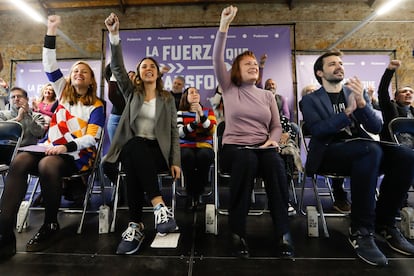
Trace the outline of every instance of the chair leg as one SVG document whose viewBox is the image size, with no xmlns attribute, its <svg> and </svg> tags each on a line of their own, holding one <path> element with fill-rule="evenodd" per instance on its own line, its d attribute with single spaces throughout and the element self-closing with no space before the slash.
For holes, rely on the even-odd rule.
<svg viewBox="0 0 414 276">
<path fill-rule="evenodd" d="M 177 183 L 176 179 L 173 179 L 172 184 L 172 193 L 171 206 L 173 207 L 171 207 L 173 214 L 174 218 L 175 216 L 176 204 L 176 181 Z"/>
<path fill-rule="evenodd" d="M 80 222 L 77 231 L 77 233 L 80 234 L 82 233 L 82 230 L 86 213 L 87 208 L 89 200 L 92 194 L 94 184 L 96 177 L 96 172 L 94 172 L 88 177 L 87 184 L 87 190 L 85 194 L 83 205 L 83 209 Z"/>
<path fill-rule="evenodd" d="M 294 204 L 298 204 L 298 202 L 295 188 L 295 184 L 293 179 L 290 180 L 290 185 L 291 187 L 293 200 Z"/>
<path fill-rule="evenodd" d="M 318 192 L 317 181 L 317 177 L 313 175 L 312 180 L 313 188 L 316 201 L 317 201 L 317 208 L 319 212 L 323 228 L 324 234 L 324 235 L 327 239 L 329 236 L 326 219 L 324 213 L 323 208 L 320 197 Z"/>
<path fill-rule="evenodd" d="M 332 189 L 332 187 L 330 179 L 328 177 L 324 177 L 325 184 L 328 190 L 328 193 L 333 203 L 335 201 Z"/>
<path fill-rule="evenodd" d="M 118 204 L 119 196 L 119 189 L 122 177 L 121 166 L 121 164 L 119 164 L 118 171 L 117 179 L 115 185 L 115 191 L 113 201 L 113 213 L 112 220 L 110 228 L 110 232 L 115 232 L 115 225 L 117 213 Z"/>
<path fill-rule="evenodd" d="M 306 215 L 306 213 L 303 208 L 304 197 L 305 187 L 306 179 L 306 175 L 304 172 L 302 176 L 304 178 L 301 181 L 301 192 L 298 206 L 298 210 L 304 215 Z"/>
<path fill-rule="evenodd" d="M 40 183 L 39 178 L 36 177 L 36 178 L 33 189 L 30 195 L 28 203 L 28 208 L 24 210 L 23 219 L 21 222 L 16 225 L 17 232 L 20 233 L 22 232 L 23 228 L 24 225 L 27 219 L 29 213 L 29 209 L 33 202 L 34 198 L 35 195 Z M 33 178 L 34 177 L 30 176 L 28 181 L 31 182 Z"/>
</svg>

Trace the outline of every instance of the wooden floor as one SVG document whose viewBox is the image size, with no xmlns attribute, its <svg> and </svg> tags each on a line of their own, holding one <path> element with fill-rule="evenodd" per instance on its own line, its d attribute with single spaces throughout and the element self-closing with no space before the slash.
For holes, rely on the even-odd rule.
<svg viewBox="0 0 414 276">
<path fill-rule="evenodd" d="M 414 258 L 408 258 L 391 251 L 384 242 L 378 241 L 378 245 L 389 259 L 389 266 L 381 268 L 374 267 L 364 263 L 356 257 L 351 246 L 347 240 L 349 217 L 331 217 L 327 218 L 331 238 L 308 238 L 307 233 L 307 224 L 305 216 L 298 214 L 290 219 L 291 230 L 295 245 L 296 255 L 293 260 L 282 260 L 276 257 L 276 239 L 274 235 L 269 214 L 248 217 L 248 241 L 252 257 L 247 260 L 241 260 L 232 256 L 229 244 L 229 236 L 226 215 L 220 215 L 218 222 L 219 234 L 215 235 L 205 233 L 205 216 L 203 207 L 195 212 L 185 211 L 183 207 L 186 198 L 178 198 L 178 209 L 176 215 L 181 234 L 177 248 L 169 249 L 153 249 L 150 245 L 155 235 L 153 213 L 145 213 L 146 237 L 142 246 L 136 255 L 128 256 L 115 256 L 115 251 L 128 222 L 126 210 L 120 210 L 115 234 L 98 234 L 98 216 L 94 212 L 87 215 L 83 233 L 79 235 L 75 233 L 81 215 L 77 214 L 59 213 L 59 220 L 61 228 L 59 240 L 51 247 L 43 252 L 35 253 L 25 253 L 25 244 L 37 231 L 43 220 L 43 211 L 31 211 L 29 228 L 17 234 L 17 254 L 9 260 L 0 264 L 0 275 L 146 275 L 289 275 L 393 275 L 397 276 L 414 275 Z M 306 204 L 314 204 L 311 191 L 307 189 Z M 324 203 L 326 210 L 330 210 L 331 200 L 325 199 Z M 96 206 L 93 202 L 91 208 L 96 210 Z M 212 202 L 211 197 L 205 200 Z"/>
</svg>

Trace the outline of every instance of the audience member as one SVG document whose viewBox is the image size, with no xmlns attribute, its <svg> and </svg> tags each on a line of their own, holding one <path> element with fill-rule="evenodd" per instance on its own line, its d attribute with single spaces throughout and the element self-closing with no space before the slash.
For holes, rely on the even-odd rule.
<svg viewBox="0 0 414 276">
<path fill-rule="evenodd" d="M 281 148 L 281 152 L 280 152 L 285 163 L 287 178 L 287 184 L 289 184 L 293 179 L 295 172 L 303 172 L 303 167 L 299 147 L 296 141 L 296 132 L 292 126 L 292 124 L 285 116 L 281 115 L 280 120 L 282 127 L 282 134 L 279 143 Z M 292 216 L 296 214 L 296 211 L 291 202 L 289 200 L 288 207 L 288 215 Z"/>
<path fill-rule="evenodd" d="M 177 111 L 178 109 L 185 84 L 185 78 L 182 76 L 176 76 L 173 81 L 173 85 L 171 93 L 175 100 L 175 104 Z"/>
<path fill-rule="evenodd" d="M 8 103 L 9 93 L 9 88 L 8 84 L 4 79 L 0 78 L 0 110 L 9 109 L 5 107 L 7 107 L 9 102 Z"/>
<path fill-rule="evenodd" d="M 278 109 L 280 114 L 286 117 L 290 120 L 290 112 L 288 106 L 287 98 L 279 94 L 277 94 L 277 85 L 275 81 L 272 79 L 270 78 L 266 80 L 264 89 L 271 91 L 275 97 L 277 103 Z"/>
<path fill-rule="evenodd" d="M 372 265 L 386 265 L 388 260 L 377 246 L 374 240 L 374 232 L 381 236 L 393 250 L 406 255 L 414 255 L 414 246 L 404 238 L 395 224 L 395 215 L 406 193 L 414 179 L 414 151 L 404 147 L 392 146 L 371 140 L 365 130 L 377 134 L 381 131 L 382 122 L 373 109 L 361 81 L 356 77 L 349 78 L 343 86 L 344 74 L 344 66 L 341 58 L 342 52 L 332 51 L 321 55 L 314 64 L 314 72 L 315 76 L 322 87 L 316 91 L 303 97 L 300 104 L 307 127 L 311 133 L 310 148 L 306 164 L 306 171 L 311 174 L 321 171 L 336 172 L 350 176 L 352 211 L 350 215 L 351 221 L 349 232 L 349 241 L 361 259 Z M 384 176 L 380 188 L 379 198 L 376 203 L 376 191 L 378 177 L 382 172 Z M 394 161 L 399 160 L 398 165 Z"/>
<path fill-rule="evenodd" d="M 210 103 L 214 112 L 216 119 L 217 125 L 218 125 L 222 122 L 224 122 L 224 108 L 222 94 L 222 89 L 220 85 L 218 85 L 213 96 L 214 97 L 209 98 L 208 100 Z"/>
<path fill-rule="evenodd" d="M 336 210 L 341 213 L 347 214 L 350 213 L 351 209 L 351 204 L 348 199 L 348 195 L 344 188 L 344 180 L 339 178 L 331 178 L 330 181 L 334 200 L 333 207 Z M 312 93 L 317 89 L 316 85 L 312 84 L 309 84 L 302 89 L 302 97 L 303 97 L 308 94 Z M 301 128 L 306 129 L 306 125 Z M 307 129 L 306 132 L 308 131 Z"/>
<path fill-rule="evenodd" d="M 44 86 L 41 91 L 41 97 L 39 101 L 33 101 L 32 103 L 32 107 L 33 111 L 38 112 L 44 115 L 47 122 L 48 123 L 50 123 L 50 120 L 53 114 L 56 109 L 58 104 L 54 90 L 52 84 L 49 83 Z"/>
<path fill-rule="evenodd" d="M 59 99 L 59 105 L 52 119 L 48 133 L 48 139 L 44 153 L 20 152 L 15 158 L 10 167 L 1 204 L 0 221 L 0 257 L 5 258 L 14 255 L 16 251 L 16 240 L 13 230 L 18 209 L 27 189 L 27 180 L 28 174 L 35 174 L 39 176 L 45 207 L 44 223 L 39 230 L 27 244 L 26 251 L 39 251 L 48 247 L 56 240 L 59 227 L 57 216 L 61 198 L 62 182 L 62 177 L 70 175 L 75 172 L 88 169 L 96 152 L 95 147 L 96 141 L 99 137 L 105 122 L 103 104 L 96 96 L 97 83 L 91 67 L 82 61 L 76 62 L 70 70 L 70 75 L 68 79 L 64 77 L 58 66 L 56 59 L 56 34 L 61 21 L 58 15 L 50 15 L 48 19 L 43 51 L 43 61 L 44 69 Z"/>
<path fill-rule="evenodd" d="M 122 239 L 117 249 L 116 254 L 133 254 L 138 250 L 144 238 L 142 218 L 142 209 L 145 203 L 145 193 L 154 208 L 156 230 L 161 236 L 178 229 L 172 212 L 164 203 L 157 180 L 157 172 L 166 171 L 170 168 L 171 175 L 175 179 L 180 178 L 180 151 L 177 127 L 177 114 L 173 98 L 169 92 L 163 89 L 159 64 L 152 57 L 145 57 L 138 63 L 137 70 L 136 82 L 132 83 L 128 77 L 123 60 L 119 34 L 119 18 L 112 12 L 105 20 L 105 24 L 109 32 L 109 38 L 111 46 L 111 70 L 117 81 L 121 92 L 126 100 L 126 107 L 122 115 L 117 129 L 113 138 L 113 141 L 104 162 L 115 163 L 120 160 L 126 173 L 127 192 L 127 198 L 129 210 L 129 225 L 122 235 Z"/>
<path fill-rule="evenodd" d="M 177 114 L 178 126 L 178 130 L 180 139 L 181 155 L 181 162 L 185 183 L 185 187 L 188 195 L 192 200 L 190 207 L 196 208 L 200 201 L 200 197 L 208 183 L 210 167 L 214 161 L 213 140 L 213 134 L 215 130 L 216 120 L 214 113 L 210 108 L 204 108 L 200 103 L 200 92 L 194 87 L 190 87 L 185 89 L 182 96 Z"/>
<path fill-rule="evenodd" d="M 374 95 L 375 89 L 373 85 L 369 85 L 367 88 L 367 92 L 371 103 L 374 109 L 379 110 L 381 110 L 379 104 L 378 100 Z"/>
<path fill-rule="evenodd" d="M 309 84 L 304 87 L 303 88 L 301 92 L 301 96 L 303 97 L 308 94 L 313 93 L 316 89 L 317 91 L 317 86 L 314 84 Z"/>
<path fill-rule="evenodd" d="M 21 147 L 22 146 L 37 144 L 39 139 L 44 136 L 45 130 L 47 128 L 47 124 L 43 115 L 36 112 L 32 112 L 29 106 L 28 101 L 28 97 L 27 93 L 24 89 L 17 87 L 13 87 L 10 91 L 10 97 L 12 105 L 10 110 L 6 110 L 0 111 L 0 120 L 5 121 L 14 121 L 19 122 L 22 126 L 24 131 L 23 136 L 21 143 Z"/>
<path fill-rule="evenodd" d="M 253 53 L 249 51 L 244 52 L 236 57 L 231 68 L 231 72 L 227 72 L 224 60 L 224 53 L 228 29 L 237 12 L 237 7 L 229 6 L 222 11 L 220 23 L 213 49 L 213 66 L 219 83 L 223 89 L 223 95 L 226 126 L 223 137 L 223 145 L 220 162 L 222 171 L 231 172 L 230 185 L 229 223 L 234 250 L 239 257 L 246 258 L 250 255 L 246 239 L 246 218 L 249 210 L 254 178 L 258 175 L 259 168 L 264 181 L 269 202 L 269 208 L 278 241 L 278 250 L 281 257 L 293 257 L 293 248 L 289 229 L 287 208 L 288 204 L 288 195 L 286 173 L 284 163 L 278 151 L 280 150 L 278 142 L 281 136 L 282 130 L 275 98 L 271 93 L 256 87 L 256 83 L 259 76 L 259 66 Z"/>
<path fill-rule="evenodd" d="M 379 98 L 377 103 L 382 113 L 384 124 L 383 130 L 380 135 L 381 139 L 385 141 L 392 141 L 387 125 L 388 126 L 392 119 L 399 117 L 414 118 L 414 107 L 412 106 L 414 89 L 408 85 L 404 85 L 395 91 L 394 100 L 391 100 L 389 91 L 388 90 L 392 78 L 395 72 L 401 65 L 401 61 L 397 60 L 392 60 L 386 69 L 381 79 L 378 92 Z M 414 149 L 414 137 L 409 133 L 402 133 L 399 138 L 402 144 L 410 148 Z M 406 194 L 401 206 L 401 207 L 405 207 L 409 206 L 408 199 L 408 194 Z"/>
<path fill-rule="evenodd" d="M 111 71 L 110 64 L 105 66 L 105 73 L 104 71 L 105 78 L 108 84 L 108 97 L 112 104 L 112 108 L 110 114 L 108 118 L 107 126 L 108 136 L 111 143 L 117 127 L 120 119 L 125 107 L 125 100 L 123 96 L 119 90 L 117 82 Z M 127 73 L 131 81 L 135 81 L 135 72 L 131 71 Z"/>
<path fill-rule="evenodd" d="M 395 91 L 394 100 L 391 100 L 389 91 L 388 89 L 390 85 L 391 80 L 395 72 L 401 65 L 401 61 L 397 60 L 392 60 L 389 64 L 384 73 L 381 79 L 378 91 L 379 99 L 379 105 L 383 115 L 384 127 L 381 133 L 381 139 L 387 141 L 392 141 L 390 134 L 387 127 L 391 120 L 395 118 L 400 117 L 414 118 L 413 95 L 414 91 L 413 88 L 408 85 L 405 85 Z M 414 142 L 414 139 L 413 139 L 410 144 Z"/>
</svg>

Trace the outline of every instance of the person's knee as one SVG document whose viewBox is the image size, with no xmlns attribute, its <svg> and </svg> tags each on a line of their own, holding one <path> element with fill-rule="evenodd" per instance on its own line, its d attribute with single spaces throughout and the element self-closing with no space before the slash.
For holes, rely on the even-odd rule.
<svg viewBox="0 0 414 276">
<path fill-rule="evenodd" d="M 39 174 L 42 175 L 55 175 L 61 171 L 64 166 L 64 163 L 62 159 L 58 156 L 47 156 L 43 158 L 39 162 L 38 166 Z"/>
</svg>

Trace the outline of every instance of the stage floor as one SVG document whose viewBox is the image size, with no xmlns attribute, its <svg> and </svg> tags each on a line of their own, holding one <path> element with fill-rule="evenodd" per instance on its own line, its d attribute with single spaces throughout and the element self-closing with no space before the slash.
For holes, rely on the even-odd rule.
<svg viewBox="0 0 414 276">
<path fill-rule="evenodd" d="M 273 230 L 269 214 L 248 217 L 247 241 L 250 247 L 251 258 L 242 260 L 232 256 L 226 215 L 218 215 L 218 235 L 205 233 L 205 220 L 204 205 L 194 212 L 185 211 L 184 206 L 185 198 L 179 196 L 176 217 L 181 233 L 177 248 L 169 249 L 155 249 L 150 246 L 155 235 L 153 214 L 149 212 L 144 215 L 146 238 L 137 254 L 129 256 L 115 256 L 115 251 L 128 222 L 126 209 L 120 210 L 115 233 L 105 234 L 98 234 L 98 213 L 87 214 L 82 234 L 75 234 L 80 218 L 80 214 L 59 213 L 59 220 L 61 228 L 59 239 L 54 245 L 43 252 L 35 253 L 25 253 L 25 244 L 37 231 L 43 220 L 43 210 L 32 210 L 30 214 L 29 228 L 17 234 L 17 254 L 9 260 L 0 264 L 0 275 L 163 275 L 308 275 L 391 275 L 406 276 L 414 274 L 414 258 L 409 258 L 391 251 L 384 242 L 378 241 L 378 245 L 389 259 L 389 266 L 381 268 L 371 266 L 358 259 L 347 239 L 349 217 L 327 217 L 330 237 L 311 238 L 307 236 L 307 218 L 299 213 L 289 219 L 295 247 L 295 258 L 291 260 L 280 260 L 276 254 L 276 238 L 273 234 Z M 306 188 L 306 204 L 314 204 L 311 190 Z M 323 199 L 327 211 L 331 209 L 330 199 Z M 212 202 L 212 197 L 206 198 L 206 202 Z M 92 201 L 98 198 L 98 195 L 93 195 Z M 93 202 L 91 208 L 97 210 Z M 257 205 L 264 203 L 259 199 Z M 319 233 L 322 237 L 322 227 Z M 220 194 L 226 194 L 225 190 Z"/>
</svg>

